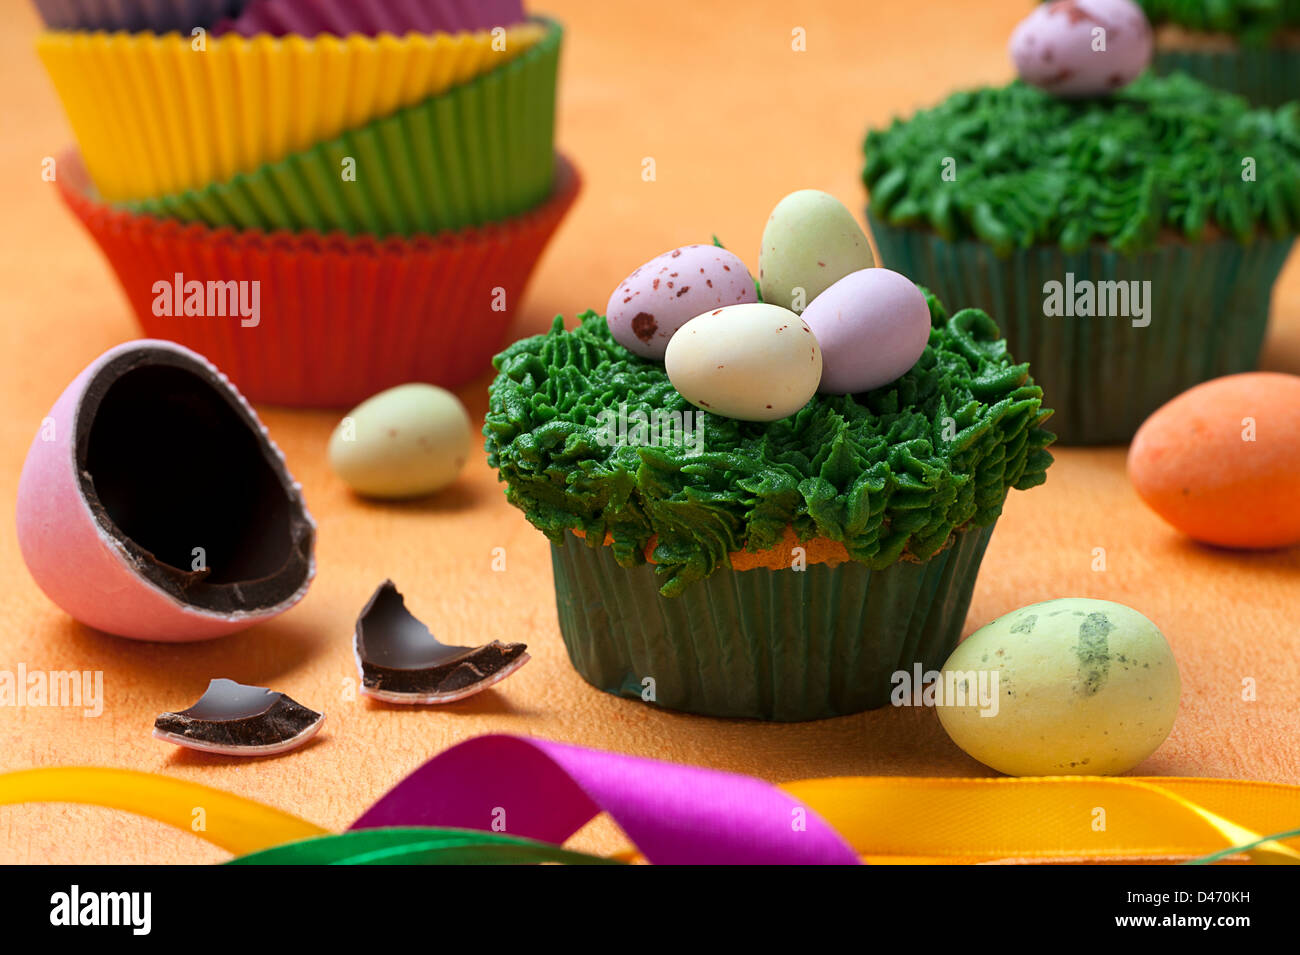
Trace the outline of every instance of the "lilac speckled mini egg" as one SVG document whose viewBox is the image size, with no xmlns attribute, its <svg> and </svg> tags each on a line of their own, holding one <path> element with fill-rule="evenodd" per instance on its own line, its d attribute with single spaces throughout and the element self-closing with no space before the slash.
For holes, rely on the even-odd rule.
<svg viewBox="0 0 1300 955">
<path fill-rule="evenodd" d="M 889 384 L 904 375 L 922 355 L 928 341 L 931 326 L 929 309 L 925 296 L 917 286 L 900 273 L 877 267 L 853 272 L 829 287 L 810 303 L 801 316 L 812 331 L 822 350 L 823 368 L 819 391 L 825 394 L 856 394 Z"/>
<path fill-rule="evenodd" d="M 1017 26 L 1010 40 L 1010 55 L 1022 80 L 1060 97 L 1075 98 L 1103 95 L 1114 91 L 1133 81 L 1150 64 L 1153 47 L 1152 30 L 1141 8 L 1131 0 L 1054 0 L 1038 7 Z"/>
<path fill-rule="evenodd" d="M 713 245 L 688 245 L 665 253 L 647 262 L 628 276 L 611 295 L 606 311 L 607 322 L 616 341 L 641 357 L 662 361 L 669 341 L 678 329 L 693 318 L 719 307 L 757 302 L 757 295 L 753 279 L 743 262 L 731 252 Z"/>
</svg>

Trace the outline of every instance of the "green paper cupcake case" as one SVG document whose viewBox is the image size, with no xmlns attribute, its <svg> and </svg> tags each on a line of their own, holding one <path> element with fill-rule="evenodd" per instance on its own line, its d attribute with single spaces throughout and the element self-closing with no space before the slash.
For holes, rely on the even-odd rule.
<svg viewBox="0 0 1300 955">
<path fill-rule="evenodd" d="M 184 192 L 120 203 L 125 210 L 218 227 L 408 236 L 456 230 L 506 219 L 534 208 L 550 195 L 554 177 L 554 133 L 557 75 L 563 32 L 560 24 L 546 20 L 547 34 L 538 44 L 514 60 L 442 94 L 247 173 Z"/>
<path fill-rule="evenodd" d="M 743 717 L 777 721 L 805 721 L 844 715 L 889 705 L 895 672 L 911 674 L 918 663 L 924 671 L 938 670 L 959 642 L 983 554 L 993 531 L 993 525 L 957 532 L 952 545 L 924 562 L 901 561 L 879 571 L 851 561 L 837 565 L 811 564 L 804 570 L 722 569 L 675 597 L 662 597 L 652 566 L 620 567 L 608 546 L 590 547 L 575 537 L 551 548 L 561 634 L 575 669 L 591 685 L 615 695 L 651 701 L 666 708 L 718 717 Z"/>
<path fill-rule="evenodd" d="M 999 257 L 990 245 L 976 240 L 948 240 L 928 230 L 887 225 L 868 211 L 867 217 L 884 266 L 904 273 L 946 300 L 968 302 L 997 316 L 1013 355 L 1029 363 L 1055 413 L 1051 423 L 1062 445 L 1126 443 L 1149 414 L 1186 389 L 1211 378 L 1255 369 L 1266 332 L 1272 289 L 1295 240 L 1261 236 L 1249 245 L 1227 238 L 1198 242 L 1172 241 L 1129 256 L 1100 244 L 1073 254 L 1055 246 L 1036 246 Z M 1150 282 L 1149 324 L 1135 328 L 1130 317 L 1050 317 L 1045 314 L 1045 286 L 1050 282 L 1066 283 L 1072 274 L 1075 282 Z"/>
<path fill-rule="evenodd" d="M 1262 106 L 1278 106 L 1300 98 L 1300 44 L 1259 48 L 1251 47 L 1230 51 L 1158 48 L 1153 61 L 1155 71 L 1162 75 L 1178 72 L 1186 73 L 1212 86 L 1241 95 L 1254 104 Z"/>
</svg>

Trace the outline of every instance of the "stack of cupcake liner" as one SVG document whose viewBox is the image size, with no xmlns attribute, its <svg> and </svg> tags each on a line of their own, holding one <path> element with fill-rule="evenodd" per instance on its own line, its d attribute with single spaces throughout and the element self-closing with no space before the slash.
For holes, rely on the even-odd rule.
<svg viewBox="0 0 1300 955">
<path fill-rule="evenodd" d="M 59 161 L 59 192 L 108 257 L 147 336 L 176 340 L 207 355 L 254 400 L 309 406 L 346 406 L 394 384 L 422 380 L 454 388 L 489 370 L 536 261 L 577 194 L 577 171 L 553 152 L 556 88 L 562 29 L 552 21 L 525 18 L 517 0 L 378 0 L 365 4 L 332 0 L 266 0 L 201 4 L 152 0 L 103 0 L 82 22 L 100 22 L 115 7 L 119 22 L 174 22 L 183 11 L 202 16 L 170 34 L 61 30 L 44 33 L 37 45 L 81 147 Z M 174 314 L 156 299 L 166 285 L 258 282 L 260 313 L 255 322 L 220 314 Z"/>
</svg>

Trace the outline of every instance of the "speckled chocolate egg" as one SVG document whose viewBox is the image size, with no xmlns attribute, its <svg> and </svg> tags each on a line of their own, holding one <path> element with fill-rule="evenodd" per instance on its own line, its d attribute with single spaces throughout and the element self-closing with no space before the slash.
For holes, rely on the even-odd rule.
<svg viewBox="0 0 1300 955">
<path fill-rule="evenodd" d="M 754 303 L 724 307 L 694 318 L 670 340 L 665 356 L 665 369 L 674 387 L 693 404 L 707 412 L 747 421 L 774 421 L 796 413 L 815 394 L 823 369 L 821 350 L 808 325 L 790 310 L 767 304 Z"/>
<path fill-rule="evenodd" d="M 457 396 L 445 389 L 425 383 L 412 383 L 391 388 L 372 396 L 343 418 L 331 436 L 328 451 L 330 464 L 336 474 L 356 492 L 366 497 L 400 499 L 433 494 L 454 482 L 467 461 L 473 445 L 474 430 L 467 412 Z"/>
<path fill-rule="evenodd" d="M 809 189 L 793 192 L 782 199 L 773 210 L 763 232 L 759 258 L 762 301 L 800 312 L 830 286 L 848 274 L 872 266 L 874 261 L 867 238 L 848 209 L 834 197 L 824 192 Z"/>
<path fill-rule="evenodd" d="M 1300 544 L 1300 376 L 1265 371 L 1228 376 L 1200 384 L 1169 401 L 1145 421 L 1133 439 L 1128 456 L 1128 473 L 1139 495 L 1162 519 L 1189 536 L 1205 543 L 1234 548 L 1276 548 Z"/>
<path fill-rule="evenodd" d="M 1010 55 L 1022 80 L 1055 95 L 1066 98 L 1098 96 L 1112 92 L 1132 82 L 1150 63 L 1153 50 L 1153 32 L 1141 8 L 1131 0 L 1054 0 L 1036 7 L 1017 27 L 1010 40 Z"/>
<path fill-rule="evenodd" d="M 315 526 L 282 455 L 251 408 L 223 375 L 203 357 L 169 341 L 137 340 L 115 347 L 97 358 L 66 388 L 37 430 L 20 477 L 16 514 L 17 538 L 25 563 L 41 590 L 66 613 L 87 626 L 129 638 L 173 642 L 203 640 L 240 630 L 284 612 L 304 596 L 313 577 Z"/>
<path fill-rule="evenodd" d="M 615 340 L 634 353 L 648 359 L 662 361 L 669 341 L 680 327 L 698 315 L 720 307 L 758 301 L 753 279 L 743 262 L 733 253 L 713 245 L 688 245 L 664 253 L 641 266 L 620 283 L 610 298 L 605 317 Z"/>
<path fill-rule="evenodd" d="M 819 391 L 828 394 L 853 394 L 882 386 L 898 379 L 916 363 L 928 342 L 931 325 L 929 309 L 923 292 L 905 276 L 885 268 L 871 268 L 853 272 L 836 282 L 814 299 L 801 316 L 812 330 L 822 350 L 824 369 Z"/>
<path fill-rule="evenodd" d="M 1181 683 L 1173 652 L 1154 622 L 1122 603 L 1070 596 L 1027 606 L 994 620 L 971 635 L 951 654 L 941 674 L 938 714 L 945 731 L 962 750 L 989 767 L 1010 775 L 1109 775 L 1130 771 L 1155 751 L 1170 733 L 1178 711 Z"/>
</svg>

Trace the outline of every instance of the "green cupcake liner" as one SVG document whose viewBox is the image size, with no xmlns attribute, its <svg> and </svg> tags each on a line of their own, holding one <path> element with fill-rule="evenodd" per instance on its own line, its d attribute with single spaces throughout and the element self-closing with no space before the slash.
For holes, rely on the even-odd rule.
<svg viewBox="0 0 1300 955">
<path fill-rule="evenodd" d="M 520 215 L 545 201 L 552 191 L 554 172 L 554 130 L 558 63 L 563 31 L 558 23 L 550 22 L 547 34 L 535 47 L 503 66 L 431 99 L 274 163 L 196 190 L 119 204 L 132 212 L 245 229 L 363 233 L 379 236 L 431 233 L 482 225 Z M 355 162 L 356 180 L 343 180 L 343 161 L 350 156 Z"/>
<path fill-rule="evenodd" d="M 868 220 L 884 264 L 934 291 L 940 298 L 984 309 L 997 320 L 1016 359 L 1027 362 L 1045 394 L 1044 403 L 1055 409 L 1051 422 L 1060 444 L 1125 444 L 1145 419 L 1168 400 L 1203 380 L 1255 369 L 1266 331 L 1272 288 L 1295 240 L 1260 237 L 1248 247 L 1229 239 L 1193 243 L 1175 242 L 1129 257 L 1101 245 L 1075 254 L 1047 246 L 1015 251 L 999 259 L 990 246 L 973 240 L 950 241 L 928 231 L 884 225 L 868 211 Z M 1135 328 L 1127 317 L 1049 317 L 1044 314 L 1045 283 L 1064 282 L 1071 272 L 1076 281 L 1150 281 L 1149 326 Z"/>
<path fill-rule="evenodd" d="M 1276 107 L 1300 98 L 1300 48 L 1267 48 L 1228 52 L 1224 51 L 1157 50 L 1152 66 L 1161 75 L 1182 71 L 1210 85 L 1242 95 L 1254 105 Z"/>
<path fill-rule="evenodd" d="M 924 563 L 900 562 L 877 572 L 857 563 L 809 565 L 804 571 L 722 569 L 674 598 L 661 597 L 652 564 L 625 569 L 617 563 L 609 546 L 590 547 L 575 537 L 551 548 L 560 628 L 573 665 L 588 682 L 611 694 L 642 700 L 646 678 L 654 679 L 655 705 L 709 716 L 801 721 L 845 715 L 889 704 L 895 672 L 939 669 L 959 641 L 980 564 L 994 527 L 957 532 L 953 544 Z"/>
</svg>

